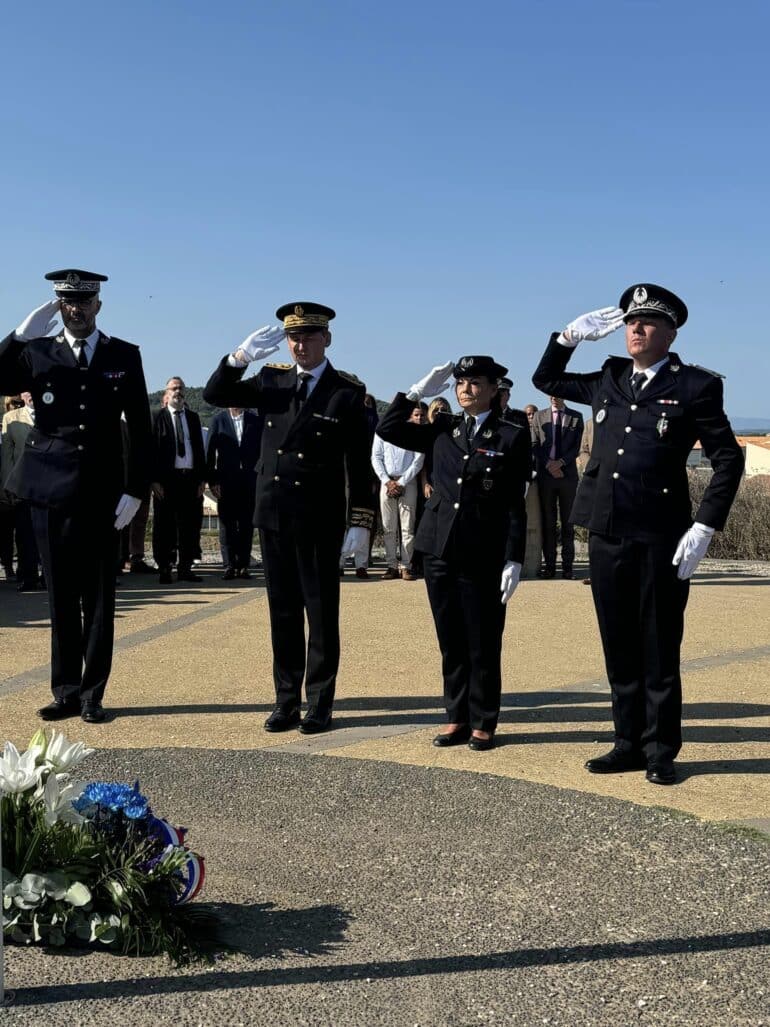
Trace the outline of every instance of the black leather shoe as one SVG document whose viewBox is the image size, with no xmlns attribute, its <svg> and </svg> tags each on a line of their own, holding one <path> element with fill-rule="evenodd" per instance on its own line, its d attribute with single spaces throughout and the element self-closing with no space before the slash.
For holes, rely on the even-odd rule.
<svg viewBox="0 0 770 1027">
<path fill-rule="evenodd" d="M 649 764 L 646 775 L 646 779 L 651 783 L 659 785 L 670 785 L 676 783 L 677 777 L 673 762 L 666 760 L 660 760 Z"/>
<path fill-rule="evenodd" d="M 493 734 L 488 738 L 482 738 L 471 735 L 471 736 L 468 742 L 468 749 L 475 751 L 488 751 L 494 748 L 495 743 Z"/>
<path fill-rule="evenodd" d="M 82 705 L 81 718 L 85 723 L 100 723 L 104 721 L 107 716 L 103 707 L 100 703 L 91 703 Z"/>
<path fill-rule="evenodd" d="M 251 574 L 247 568 L 241 568 L 236 572 L 237 578 L 247 580 L 251 578 Z"/>
<path fill-rule="evenodd" d="M 300 712 L 298 708 L 285 708 L 278 705 L 264 723 L 264 729 L 269 732 L 280 732 L 289 730 L 297 726 L 300 722 Z"/>
<path fill-rule="evenodd" d="M 155 568 L 151 567 L 143 558 L 139 560 L 132 560 L 130 563 L 130 573 L 139 574 L 150 574 L 155 573 Z"/>
<path fill-rule="evenodd" d="M 542 579 L 551 579 L 555 578 L 555 570 L 542 569 L 538 571 L 538 577 Z"/>
<path fill-rule="evenodd" d="M 621 773 L 628 771 L 645 769 L 647 765 L 644 755 L 637 752 L 620 750 L 615 748 L 605 755 L 588 760 L 584 766 L 590 773 L 603 774 Z"/>
<path fill-rule="evenodd" d="M 37 711 L 37 716 L 44 721 L 55 721 L 78 716 L 80 712 L 79 704 L 68 703 L 63 700 L 55 699 L 53 702 Z"/>
<path fill-rule="evenodd" d="M 191 570 L 179 570 L 177 574 L 177 580 L 187 582 L 199 583 L 204 580 L 202 576 L 196 574 Z"/>
<path fill-rule="evenodd" d="M 571 569 L 566 569 L 562 571 L 562 578 L 565 580 L 573 580 L 574 576 Z"/>
<path fill-rule="evenodd" d="M 307 734 L 316 734 L 321 733 L 329 729 L 331 725 L 331 713 L 324 714 L 317 708 L 310 708 L 301 722 L 299 728 L 300 733 Z"/>
<path fill-rule="evenodd" d="M 173 583 L 172 575 L 170 569 L 161 569 L 159 576 L 159 584 L 168 585 Z"/>
<path fill-rule="evenodd" d="M 225 570 L 222 576 L 222 580 L 233 580 L 237 577 L 237 573 L 234 567 L 228 566 Z"/>
<path fill-rule="evenodd" d="M 434 737 L 433 741 L 433 745 L 437 747 L 448 747 L 463 744 L 469 740 L 471 733 L 471 729 L 468 724 L 451 732 L 441 733 Z"/>
</svg>

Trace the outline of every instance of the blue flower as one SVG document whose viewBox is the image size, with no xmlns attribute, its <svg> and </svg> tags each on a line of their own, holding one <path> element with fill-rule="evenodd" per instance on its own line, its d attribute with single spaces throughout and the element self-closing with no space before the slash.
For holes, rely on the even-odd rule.
<svg viewBox="0 0 770 1027">
<path fill-rule="evenodd" d="M 148 799 L 140 793 L 138 781 L 132 787 L 123 784 L 106 782 L 93 782 L 85 787 L 73 805 L 78 812 L 86 816 L 93 816 L 100 810 L 109 810 L 115 813 L 121 813 L 129 820 L 141 820 L 148 816 L 150 809 Z"/>
</svg>

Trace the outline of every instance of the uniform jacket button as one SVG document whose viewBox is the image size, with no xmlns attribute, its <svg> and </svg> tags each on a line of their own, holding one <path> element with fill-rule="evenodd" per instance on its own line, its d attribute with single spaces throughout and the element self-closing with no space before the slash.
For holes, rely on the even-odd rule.
<svg viewBox="0 0 770 1027">
<path fill-rule="evenodd" d="M 85 410 L 86 408 L 85 404 L 80 404 L 79 407 L 81 410 Z"/>
<path fill-rule="evenodd" d="M 272 427 L 272 421 L 267 421 L 267 427 Z"/>
<path fill-rule="evenodd" d="M 632 430 L 631 426 L 626 426 L 625 428 L 625 432 L 629 434 Z"/>
<path fill-rule="evenodd" d="M 280 479 L 281 478 L 277 475 L 275 476 L 274 477 L 274 481 L 279 481 Z"/>
<path fill-rule="evenodd" d="M 460 508 L 460 504 L 459 502 L 455 502 L 453 505 L 456 510 Z"/>
<path fill-rule="evenodd" d="M 82 445 L 78 445 L 77 448 L 79 451 L 83 451 L 84 450 L 84 446 Z"/>
<path fill-rule="evenodd" d="M 82 424 L 80 425 L 79 426 L 79 430 L 83 431 L 86 430 L 86 426 Z"/>
<path fill-rule="evenodd" d="M 635 411 L 638 409 L 638 405 L 636 404 L 632 404 L 630 407 L 631 411 Z"/>
<path fill-rule="evenodd" d="M 618 472 L 614 472 L 612 476 L 615 479 L 619 479 L 620 475 Z"/>
<path fill-rule="evenodd" d="M 463 479 L 460 477 L 458 477 L 456 481 L 457 481 L 457 484 L 462 484 Z"/>
<path fill-rule="evenodd" d="M 622 455 L 624 454 L 624 450 L 625 449 L 621 448 L 617 450 L 618 455 Z"/>
<path fill-rule="evenodd" d="M 297 456 L 300 460 L 304 459 L 304 454 L 302 453 L 298 453 Z"/>
<path fill-rule="evenodd" d="M 465 454 L 463 458 L 464 460 L 468 460 L 470 458 L 469 455 Z"/>
<path fill-rule="evenodd" d="M 85 384 L 82 384 L 81 387 L 81 391 L 85 391 L 87 387 Z"/>
<path fill-rule="evenodd" d="M 299 486 L 302 484 L 298 481 L 295 481 L 294 484 L 295 486 Z"/>
<path fill-rule="evenodd" d="M 662 489 L 663 493 L 666 494 L 670 491 L 669 490 L 667 487 Z"/>
<path fill-rule="evenodd" d="M 283 452 L 285 452 L 281 449 L 279 449 L 275 452 L 277 452 L 277 455 L 283 455 Z"/>
</svg>

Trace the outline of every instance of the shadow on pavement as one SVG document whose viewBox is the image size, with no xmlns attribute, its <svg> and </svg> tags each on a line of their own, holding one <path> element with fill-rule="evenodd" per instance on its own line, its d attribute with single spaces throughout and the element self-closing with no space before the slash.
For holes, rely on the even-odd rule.
<svg viewBox="0 0 770 1027">
<path fill-rule="evenodd" d="M 22 988 L 16 992 L 16 1007 L 74 1001 L 99 1000 L 146 994 L 168 994 L 229 989 L 319 984 L 360 979 L 383 980 L 469 972 L 517 970 L 533 966 L 567 965 L 611 960 L 644 958 L 756 948 L 770 944 L 770 930 L 601 944 L 512 950 L 475 955 L 467 954 L 391 961 L 321 965 L 228 972 L 224 970 L 164 977 L 138 977 L 109 982 L 101 981 L 68 985 Z M 280 918 L 301 917 L 316 910 L 281 912 Z M 260 907 L 234 907 L 238 919 L 248 910 L 259 913 Z M 330 907 L 320 907 L 328 914 Z"/>
</svg>

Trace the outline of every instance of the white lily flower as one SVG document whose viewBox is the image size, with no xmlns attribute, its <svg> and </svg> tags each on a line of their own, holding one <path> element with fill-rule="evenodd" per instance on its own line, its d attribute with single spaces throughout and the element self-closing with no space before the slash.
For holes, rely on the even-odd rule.
<svg viewBox="0 0 770 1027">
<path fill-rule="evenodd" d="M 3 754 L 0 758 L 0 791 L 10 795 L 24 792 L 37 785 L 41 770 L 35 765 L 38 751 L 35 747 L 21 755 L 12 743 L 6 741 Z"/>
<path fill-rule="evenodd" d="M 45 763 L 57 773 L 64 773 L 74 768 L 96 750 L 88 748 L 81 742 L 70 743 L 64 734 L 53 731 L 51 738 L 47 746 L 44 756 Z"/>
<path fill-rule="evenodd" d="M 72 802 L 80 796 L 84 786 L 83 782 L 73 781 L 62 782 L 55 774 L 51 773 L 46 781 L 42 796 L 45 807 L 44 819 L 47 826 L 52 826 L 60 820 L 66 823 L 77 825 L 83 823 L 84 818 L 73 808 Z"/>
</svg>

